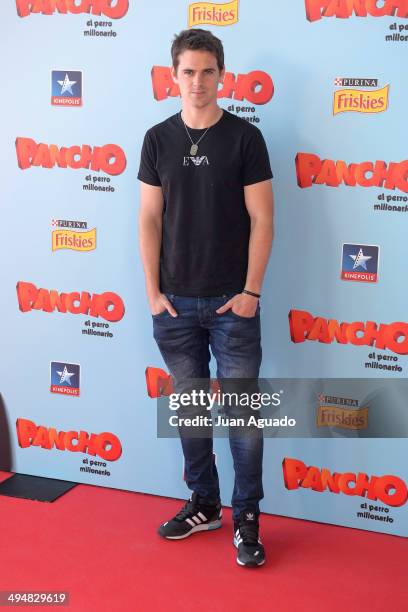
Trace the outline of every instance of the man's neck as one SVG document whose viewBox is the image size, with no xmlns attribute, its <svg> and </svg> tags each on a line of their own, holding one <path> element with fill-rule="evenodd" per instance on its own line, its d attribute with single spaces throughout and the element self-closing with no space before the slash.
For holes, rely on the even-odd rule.
<svg viewBox="0 0 408 612">
<path fill-rule="evenodd" d="M 224 111 L 216 104 L 208 108 L 198 108 L 190 107 L 182 109 L 182 118 L 185 124 L 192 129 L 205 129 L 218 122 Z"/>
</svg>

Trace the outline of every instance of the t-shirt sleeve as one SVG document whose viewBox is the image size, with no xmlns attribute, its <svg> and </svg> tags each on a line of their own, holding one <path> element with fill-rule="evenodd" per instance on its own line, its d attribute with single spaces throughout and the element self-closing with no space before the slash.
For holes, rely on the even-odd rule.
<svg viewBox="0 0 408 612">
<path fill-rule="evenodd" d="M 150 130 L 146 132 L 143 143 L 141 153 L 141 157 L 139 171 L 137 177 L 141 181 L 154 186 L 161 186 L 161 182 L 157 170 L 157 153 L 155 139 Z"/>
<path fill-rule="evenodd" d="M 244 135 L 242 153 L 243 158 L 242 165 L 242 174 L 243 186 L 245 186 L 273 178 L 268 152 L 265 141 L 261 132 L 258 128 L 249 130 L 251 131 Z"/>
</svg>

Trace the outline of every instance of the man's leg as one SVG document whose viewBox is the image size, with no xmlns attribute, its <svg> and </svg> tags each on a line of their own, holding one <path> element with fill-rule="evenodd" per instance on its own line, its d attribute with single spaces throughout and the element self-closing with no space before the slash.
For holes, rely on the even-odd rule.
<svg viewBox="0 0 408 612">
<path fill-rule="evenodd" d="M 258 391 L 257 381 L 262 357 L 259 307 L 255 317 L 248 318 L 240 317 L 229 311 L 221 315 L 215 314 L 210 329 L 210 346 L 217 362 L 217 377 L 220 381 L 222 393 L 244 392 L 250 394 Z M 234 462 L 235 476 L 235 483 L 232 498 L 233 518 L 237 519 L 243 510 L 250 510 L 259 514 L 259 502 L 263 497 L 262 477 L 263 437 L 261 429 L 256 428 L 251 430 L 246 430 L 239 435 L 230 435 L 230 445 Z M 232 406 L 229 411 L 231 416 L 239 416 L 252 414 L 256 416 L 257 412 L 248 408 L 242 409 Z M 224 298 L 213 298 L 214 310 L 219 307 L 228 300 L 229 296 Z"/>
<path fill-rule="evenodd" d="M 175 393 L 192 392 L 191 379 L 201 379 L 194 384 L 195 390 L 203 389 L 207 392 L 209 388 L 209 380 L 210 376 L 209 367 L 210 355 L 208 345 L 208 331 L 200 325 L 197 310 L 197 298 L 191 298 L 167 295 L 178 313 L 177 317 L 173 318 L 167 311 L 153 317 L 154 336 L 169 372 L 173 376 Z M 199 438 L 191 437 L 191 430 L 179 428 L 181 441 L 185 462 L 185 474 L 187 487 L 210 503 L 218 503 L 220 495 L 217 469 L 213 460 L 213 445 L 212 436 Z"/>
<path fill-rule="evenodd" d="M 228 416 L 246 419 L 259 414 L 249 406 L 240 406 L 239 397 L 241 393 L 250 394 L 259 392 L 258 383 L 259 370 L 262 357 L 259 305 L 255 317 L 247 318 L 236 315 L 230 310 L 221 315 L 214 312 L 214 318 L 210 327 L 210 345 L 217 362 L 217 376 L 223 393 L 238 393 L 238 403 L 228 406 L 224 402 L 224 407 Z M 238 550 L 237 561 L 239 565 L 252 566 L 262 565 L 265 561 L 265 552 L 259 537 L 259 502 L 263 497 L 262 472 L 263 448 L 263 430 L 254 426 L 245 426 L 236 430 L 230 427 L 229 438 L 235 473 L 235 479 L 232 500 L 234 527 L 234 543 Z M 221 298 L 213 298 L 214 311 L 225 303 L 232 296 L 225 296 Z"/>
</svg>

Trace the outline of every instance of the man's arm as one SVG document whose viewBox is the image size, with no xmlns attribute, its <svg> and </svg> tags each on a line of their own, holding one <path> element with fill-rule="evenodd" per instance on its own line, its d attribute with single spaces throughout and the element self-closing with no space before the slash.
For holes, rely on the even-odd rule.
<svg viewBox="0 0 408 612">
<path fill-rule="evenodd" d="M 248 264 L 245 288 L 250 291 L 261 294 L 263 280 L 271 249 L 273 237 L 273 193 L 271 180 L 266 180 L 254 184 L 245 186 L 244 191 L 245 202 L 251 222 L 248 256 Z M 237 314 L 244 317 L 250 317 L 255 315 L 258 299 L 250 295 L 241 293 L 236 295 L 216 312 L 221 314 L 230 308 Z"/>
<path fill-rule="evenodd" d="M 163 293 L 160 292 L 160 255 L 162 236 L 163 195 L 161 186 L 154 186 L 141 181 L 139 224 L 139 240 L 142 262 L 145 274 L 146 289 L 152 315 L 157 314 L 167 309 L 171 315 L 176 316 L 177 314 L 172 305 Z"/>
<path fill-rule="evenodd" d="M 257 293 L 261 294 L 263 280 L 271 249 L 273 237 L 273 193 L 271 180 L 268 180 L 244 187 L 245 202 L 251 221 L 248 258 L 248 265 L 245 289 Z"/>
</svg>

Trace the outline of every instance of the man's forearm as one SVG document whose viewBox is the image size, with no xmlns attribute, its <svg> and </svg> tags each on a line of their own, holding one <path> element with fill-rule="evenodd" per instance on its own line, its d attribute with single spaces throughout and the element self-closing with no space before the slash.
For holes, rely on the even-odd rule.
<svg viewBox="0 0 408 612">
<path fill-rule="evenodd" d="M 160 256 L 162 236 L 162 223 L 153 219 L 143 219 L 140 223 L 140 245 L 141 257 L 145 275 L 146 290 L 149 296 L 160 291 L 160 274 L 159 270 L 160 264 Z"/>
<path fill-rule="evenodd" d="M 256 293 L 261 293 L 264 276 L 272 245 L 273 237 L 273 222 L 272 218 L 268 220 L 262 219 L 251 220 L 251 227 L 248 252 L 248 265 L 245 288 Z"/>
</svg>

